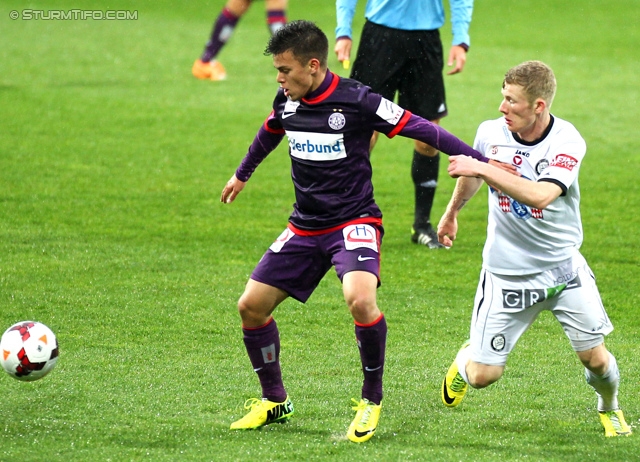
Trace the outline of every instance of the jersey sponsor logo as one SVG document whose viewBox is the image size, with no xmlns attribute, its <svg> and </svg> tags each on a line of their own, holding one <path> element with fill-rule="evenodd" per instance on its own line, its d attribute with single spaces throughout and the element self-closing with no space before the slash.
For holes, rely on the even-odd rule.
<svg viewBox="0 0 640 462">
<path fill-rule="evenodd" d="M 499 335 L 494 336 L 491 341 L 491 346 L 494 351 L 501 351 L 505 348 L 506 344 L 505 336 L 501 334 L 497 334 Z"/>
<path fill-rule="evenodd" d="M 577 288 L 582 287 L 582 283 L 577 270 L 566 274 L 557 278 L 555 282 L 562 283 L 566 286 L 565 290 L 569 290 Z"/>
<path fill-rule="evenodd" d="M 543 210 L 535 208 L 531 208 L 530 211 L 532 218 L 537 219 L 543 219 Z"/>
<path fill-rule="evenodd" d="M 498 198 L 500 207 L 503 212 L 507 213 L 511 211 L 511 202 L 509 197 L 505 195 L 500 194 Z"/>
<path fill-rule="evenodd" d="M 339 130 L 343 128 L 345 126 L 346 120 L 343 114 L 338 112 L 339 113 L 334 113 L 329 116 L 328 123 L 329 127 L 333 129 L 334 130 Z"/>
<path fill-rule="evenodd" d="M 522 164 L 523 160 L 519 155 L 515 155 L 513 158 L 513 164 L 517 166 L 519 166 Z"/>
<path fill-rule="evenodd" d="M 401 118 L 404 113 L 404 109 L 392 102 L 384 98 L 382 98 L 376 112 L 378 116 L 387 122 L 392 125 L 397 125 Z"/>
<path fill-rule="evenodd" d="M 542 301 L 556 296 L 565 290 L 569 290 L 580 286 L 579 278 L 576 277 L 578 283 L 574 284 L 573 282 L 565 283 L 561 283 L 555 286 L 544 289 L 502 289 L 503 303 L 503 308 L 508 309 L 526 309 Z"/>
<path fill-rule="evenodd" d="M 564 168 L 570 171 L 572 171 L 575 166 L 578 165 L 578 160 L 573 157 L 566 154 L 558 154 L 553 160 L 550 165 L 551 166 Z"/>
<path fill-rule="evenodd" d="M 272 245 L 270 246 L 270 250 L 276 253 L 280 252 L 285 244 L 295 235 L 289 228 L 285 228 L 285 229 Z"/>
<path fill-rule="evenodd" d="M 547 159 L 542 159 L 536 164 L 535 169 L 537 174 L 540 175 L 549 165 L 549 163 Z"/>
<path fill-rule="evenodd" d="M 518 149 L 519 150 L 516 150 L 515 154 L 518 155 L 528 158 L 531 155 L 527 152 L 525 152 Z"/>
<path fill-rule="evenodd" d="M 300 159 L 316 161 L 329 161 L 344 158 L 346 157 L 346 150 L 344 146 L 344 142 L 343 133 L 331 134 L 307 132 L 290 131 L 286 131 L 289 141 L 290 155 Z"/>
<path fill-rule="evenodd" d="M 344 241 L 346 250 L 353 250 L 361 248 L 368 248 L 378 252 L 377 233 L 373 226 L 365 224 L 360 224 L 358 225 L 352 225 L 346 226 L 343 230 Z"/>
<path fill-rule="evenodd" d="M 511 198 L 511 211 L 517 218 L 521 219 L 526 220 L 532 217 L 532 215 L 529 210 L 529 209 L 526 205 L 522 204 L 515 200 Z"/>
<path fill-rule="evenodd" d="M 296 114 L 298 108 L 300 104 L 301 103 L 297 101 L 293 101 L 289 99 L 285 104 L 284 111 L 283 109 L 282 119 L 285 119 Z"/>
<path fill-rule="evenodd" d="M 524 220 L 528 220 L 529 218 L 540 219 L 544 218 L 543 210 L 535 208 L 531 208 L 503 194 L 499 194 L 498 199 L 500 209 L 505 213 L 511 213 L 518 218 Z"/>
<path fill-rule="evenodd" d="M 551 298 L 559 294 L 564 290 L 567 288 L 567 284 L 561 284 L 554 287 L 548 288 L 546 290 L 546 294 L 545 294 L 547 299 Z"/>
<path fill-rule="evenodd" d="M 270 344 L 269 346 L 261 348 L 261 351 L 263 358 L 264 363 L 274 363 L 276 360 L 276 353 L 275 344 Z"/>
<path fill-rule="evenodd" d="M 505 137 L 506 141 L 508 144 L 511 140 L 511 134 L 507 127 L 505 126 L 502 127 Z"/>
<path fill-rule="evenodd" d="M 527 308 L 545 299 L 546 297 L 546 289 L 502 289 L 503 303 L 503 308 L 508 309 L 515 309 L 513 308 L 523 309 Z"/>
<path fill-rule="evenodd" d="M 492 146 L 490 150 L 491 154 L 495 156 L 498 152 L 498 146 L 494 146 L 496 145 Z"/>
</svg>

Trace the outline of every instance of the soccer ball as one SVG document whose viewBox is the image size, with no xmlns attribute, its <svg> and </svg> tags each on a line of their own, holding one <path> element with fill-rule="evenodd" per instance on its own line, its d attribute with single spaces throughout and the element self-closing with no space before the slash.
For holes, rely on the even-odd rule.
<svg viewBox="0 0 640 462">
<path fill-rule="evenodd" d="M 22 321 L 11 326 L 5 331 L 0 340 L 0 363 L 8 374 L 21 381 L 35 381 L 47 375 L 54 367 L 58 359 L 59 351 L 56 336 L 46 325 L 33 321 Z"/>
</svg>

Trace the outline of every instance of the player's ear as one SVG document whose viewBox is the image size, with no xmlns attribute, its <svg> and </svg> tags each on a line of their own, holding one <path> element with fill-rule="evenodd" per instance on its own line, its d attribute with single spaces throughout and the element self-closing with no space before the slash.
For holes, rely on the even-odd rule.
<svg viewBox="0 0 640 462">
<path fill-rule="evenodd" d="M 320 68 L 320 63 L 318 59 L 314 58 L 313 58 L 309 60 L 308 65 L 309 68 L 312 73 L 313 73 L 317 72 Z"/>
<path fill-rule="evenodd" d="M 534 110 L 536 114 L 541 114 L 547 108 L 547 104 L 546 101 L 541 98 L 539 98 L 534 101 Z"/>
</svg>

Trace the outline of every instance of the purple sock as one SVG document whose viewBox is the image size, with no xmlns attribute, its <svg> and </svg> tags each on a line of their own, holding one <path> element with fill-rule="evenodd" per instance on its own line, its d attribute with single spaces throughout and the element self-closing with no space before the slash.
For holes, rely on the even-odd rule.
<svg viewBox="0 0 640 462">
<path fill-rule="evenodd" d="M 284 10 L 271 10 L 266 13 L 267 18 L 267 22 L 271 35 L 274 35 L 279 29 L 285 25 L 287 21 L 286 18 L 286 14 Z"/>
<path fill-rule="evenodd" d="M 240 18 L 235 16 L 225 7 L 220 14 L 215 22 L 214 27 L 209 40 L 201 57 L 202 62 L 209 62 L 216 57 L 221 49 L 233 33 L 235 27 Z"/>
<path fill-rule="evenodd" d="M 267 324 L 256 328 L 243 328 L 244 337 L 243 339 L 251 362 L 254 369 L 258 375 L 262 389 L 262 397 L 274 402 L 284 402 L 287 396 L 282 380 L 279 360 L 280 350 L 280 342 L 278 329 L 275 320 L 272 318 Z"/>
<path fill-rule="evenodd" d="M 355 331 L 361 358 L 364 380 L 362 390 L 362 398 L 366 398 L 376 404 L 380 404 L 383 396 L 382 387 L 387 331 L 387 323 L 382 313 L 377 320 L 370 324 L 364 325 L 356 323 L 355 327 Z"/>
</svg>

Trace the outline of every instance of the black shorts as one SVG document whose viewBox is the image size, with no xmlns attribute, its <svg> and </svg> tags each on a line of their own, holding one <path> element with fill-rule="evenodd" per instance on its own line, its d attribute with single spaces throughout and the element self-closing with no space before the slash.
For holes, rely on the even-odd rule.
<svg viewBox="0 0 640 462">
<path fill-rule="evenodd" d="M 442 44 L 438 30 L 429 30 L 409 31 L 390 28 L 367 21 L 364 25 L 356 57 L 350 77 L 363 83 L 387 99 L 394 101 L 395 94 L 398 93 L 398 105 L 428 120 L 437 120 L 447 115 L 444 84 L 442 73 L 444 65 Z"/>
</svg>

